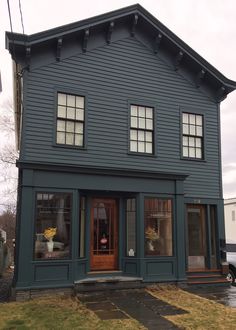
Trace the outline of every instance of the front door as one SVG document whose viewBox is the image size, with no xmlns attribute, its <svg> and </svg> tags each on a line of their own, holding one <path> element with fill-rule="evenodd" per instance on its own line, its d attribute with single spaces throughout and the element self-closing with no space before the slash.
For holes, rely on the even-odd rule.
<svg viewBox="0 0 236 330">
<path fill-rule="evenodd" d="M 203 205 L 192 205 L 188 204 L 187 207 L 187 218 L 188 240 L 188 269 L 194 269 L 198 268 L 201 269 L 206 268 L 207 247 L 206 226 L 206 207 Z"/>
<path fill-rule="evenodd" d="M 114 199 L 102 198 L 104 199 L 97 198 L 92 199 L 91 218 L 91 226 L 90 249 L 90 267 L 91 271 L 117 270 L 118 246 L 118 222 L 117 201 Z"/>
</svg>

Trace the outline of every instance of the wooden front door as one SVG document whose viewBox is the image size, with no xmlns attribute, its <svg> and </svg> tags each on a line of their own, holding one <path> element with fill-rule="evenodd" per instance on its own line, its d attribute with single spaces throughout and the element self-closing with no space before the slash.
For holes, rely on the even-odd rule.
<svg viewBox="0 0 236 330">
<path fill-rule="evenodd" d="M 206 234 L 206 207 L 203 205 L 194 205 L 188 204 L 187 209 L 187 216 L 188 238 L 188 269 L 195 269 L 197 268 L 202 269 L 206 268 L 207 249 Z"/>
<path fill-rule="evenodd" d="M 117 203 L 115 199 L 111 199 L 105 198 L 101 199 L 95 198 L 92 200 L 91 219 L 91 226 L 90 249 L 90 268 L 92 271 L 107 270 L 117 270 L 118 246 L 118 220 Z"/>
</svg>

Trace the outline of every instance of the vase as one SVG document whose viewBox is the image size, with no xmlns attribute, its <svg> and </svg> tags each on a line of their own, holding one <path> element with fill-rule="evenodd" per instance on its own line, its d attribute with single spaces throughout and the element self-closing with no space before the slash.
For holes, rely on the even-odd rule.
<svg viewBox="0 0 236 330">
<path fill-rule="evenodd" d="M 148 250 L 150 251 L 154 251 L 154 247 L 153 242 L 152 240 L 148 240 L 147 245 L 148 243 Z"/>
<path fill-rule="evenodd" d="M 54 243 L 52 238 L 48 240 L 50 241 L 47 242 L 47 246 L 48 252 L 53 252 Z"/>
</svg>

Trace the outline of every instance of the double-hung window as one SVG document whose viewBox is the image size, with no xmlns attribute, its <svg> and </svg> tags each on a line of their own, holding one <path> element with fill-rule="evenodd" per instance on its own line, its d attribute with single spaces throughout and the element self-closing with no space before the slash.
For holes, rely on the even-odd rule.
<svg viewBox="0 0 236 330">
<path fill-rule="evenodd" d="M 56 143 L 58 144 L 67 145 L 71 146 L 84 147 L 84 125 L 85 97 L 81 96 L 74 95 L 62 93 L 57 93 L 57 120 Z"/>
<path fill-rule="evenodd" d="M 185 158 L 199 159 L 203 159 L 203 153 L 204 155 L 203 146 L 203 116 L 198 114 L 188 113 L 183 112 L 182 115 L 182 156 Z"/>
<path fill-rule="evenodd" d="M 131 105 L 130 108 L 130 151 L 132 152 L 152 154 L 154 153 L 154 141 L 153 143 L 154 137 L 154 110 L 152 107 L 148 107 L 136 105 Z"/>
</svg>

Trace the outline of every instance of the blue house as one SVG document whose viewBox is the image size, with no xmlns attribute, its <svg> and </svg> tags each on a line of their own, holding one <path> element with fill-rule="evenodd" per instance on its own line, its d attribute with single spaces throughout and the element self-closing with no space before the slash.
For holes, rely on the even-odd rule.
<svg viewBox="0 0 236 330">
<path fill-rule="evenodd" d="M 236 82 L 229 80 L 138 4 L 84 20 L 31 35 L 6 32 L 6 46 L 12 57 L 14 65 L 14 86 L 17 137 L 20 156 L 17 164 L 19 172 L 17 242 L 17 256 L 15 280 L 16 291 L 40 288 L 73 288 L 75 284 L 107 276 L 138 279 L 141 283 L 158 282 L 207 282 L 212 273 L 219 284 L 224 282 L 222 265 L 225 261 L 224 209 L 223 205 L 220 137 L 220 102 L 236 88 Z"/>
</svg>

